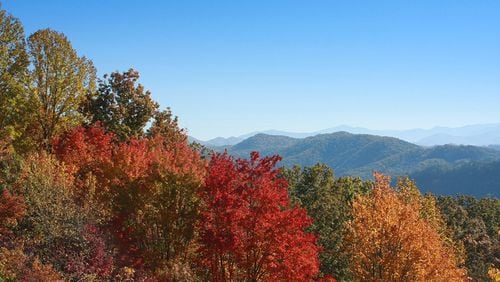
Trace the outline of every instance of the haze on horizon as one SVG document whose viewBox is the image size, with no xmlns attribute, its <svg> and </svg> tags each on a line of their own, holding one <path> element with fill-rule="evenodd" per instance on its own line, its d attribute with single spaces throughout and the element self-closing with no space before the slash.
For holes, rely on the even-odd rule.
<svg viewBox="0 0 500 282">
<path fill-rule="evenodd" d="M 77 51 L 94 61 L 100 75 L 133 67 L 141 73 L 141 82 L 165 108 L 169 105 L 192 136 L 205 140 L 219 136 L 236 136 L 254 131 L 273 129 L 296 132 L 311 132 L 344 124 L 372 129 L 412 129 L 500 122 L 500 28 L 500 1 L 313 1 L 184 1 L 152 2 L 124 1 L 48 1 L 2 0 L 2 7 L 22 20 L 28 35 L 41 28 L 49 27 L 66 34 Z"/>
</svg>

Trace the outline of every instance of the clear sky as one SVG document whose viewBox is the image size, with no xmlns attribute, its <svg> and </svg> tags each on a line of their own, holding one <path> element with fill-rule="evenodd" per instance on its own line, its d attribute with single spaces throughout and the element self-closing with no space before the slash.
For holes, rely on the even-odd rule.
<svg viewBox="0 0 500 282">
<path fill-rule="evenodd" d="M 66 34 L 80 54 L 92 59 L 101 74 L 133 67 L 141 72 L 141 81 L 163 108 L 170 106 L 190 135 L 203 139 L 219 136 L 231 136 L 259 130 L 274 129 L 293 131 L 313 131 L 343 124 L 378 129 L 428 128 L 436 125 L 447 126 L 500 122 L 500 1 L 440 0 L 370 1 L 270 0 L 128 1 L 108 0 L 50 1 L 4 0 L 1 6 L 22 20 L 28 35 L 40 28 L 50 27 Z"/>
</svg>

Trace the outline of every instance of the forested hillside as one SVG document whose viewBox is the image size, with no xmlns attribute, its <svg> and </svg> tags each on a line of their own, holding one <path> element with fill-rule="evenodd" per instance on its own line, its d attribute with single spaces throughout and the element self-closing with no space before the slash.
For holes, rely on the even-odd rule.
<svg viewBox="0 0 500 282">
<path fill-rule="evenodd" d="M 462 194 L 500 197 L 500 161 L 485 162 L 475 161 L 477 162 L 468 162 L 454 167 L 440 166 L 427 168 L 417 172 L 412 173 L 411 176 L 425 191 L 429 191 L 441 195 L 453 195 Z"/>
<path fill-rule="evenodd" d="M 489 145 L 488 147 L 498 151 L 500 151 L 500 145 Z"/>
<path fill-rule="evenodd" d="M 259 134 L 228 149 L 230 153 L 217 153 L 197 144 L 189 143 L 187 134 L 169 108 L 163 110 L 140 80 L 139 72 L 131 68 L 98 77 L 92 61 L 77 52 L 64 34 L 51 29 L 38 30 L 26 38 L 21 21 L 0 8 L 0 281 L 363 281 L 498 281 L 500 274 L 500 199 L 457 196 L 440 197 L 421 193 L 415 182 L 408 178 L 392 178 L 376 172 L 371 180 L 345 175 L 351 173 L 365 176 L 373 170 L 392 173 L 413 169 L 421 171 L 418 181 L 425 181 L 425 169 L 431 161 L 457 167 L 456 174 L 480 176 L 468 161 L 495 160 L 500 153 L 489 149 L 466 146 L 448 146 L 424 148 L 393 138 L 339 133 L 300 139 Z M 481 183 L 482 179 L 460 178 L 464 185 Z M 339 178 L 329 166 L 338 169 Z M 399 163 L 398 171 L 390 169 Z"/>
<path fill-rule="evenodd" d="M 495 164 L 479 165 L 500 160 L 500 152 L 496 151 L 491 148 L 460 145 L 447 145 L 428 147 L 422 147 L 396 138 L 340 132 L 330 134 L 323 134 L 301 139 L 282 136 L 259 134 L 249 138 L 233 146 L 216 147 L 217 152 L 226 150 L 234 156 L 243 157 L 253 151 L 258 151 L 266 155 L 278 154 L 283 157 L 281 164 L 288 167 L 295 165 L 310 166 L 319 163 L 324 163 L 333 168 L 336 174 L 340 176 L 358 176 L 369 180 L 375 170 L 394 176 L 412 175 L 424 189 L 437 194 L 452 195 L 459 193 L 481 196 L 492 195 L 499 197 L 500 184 L 497 180 L 500 172 Z M 460 169 L 466 165 L 473 169 L 465 169 L 468 173 L 464 177 Z M 481 181 L 474 181 L 478 176 Z M 455 190 L 452 186 L 458 185 Z"/>
</svg>

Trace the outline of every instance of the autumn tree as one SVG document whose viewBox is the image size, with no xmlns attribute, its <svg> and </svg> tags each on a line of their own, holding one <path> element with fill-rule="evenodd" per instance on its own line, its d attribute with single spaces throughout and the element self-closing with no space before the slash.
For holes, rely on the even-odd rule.
<svg viewBox="0 0 500 282">
<path fill-rule="evenodd" d="M 95 193 L 97 200 L 96 206 L 106 209 L 107 219 L 103 224 L 113 238 L 113 244 L 117 251 L 116 262 L 119 267 L 134 270 L 137 275 L 168 278 L 173 269 L 181 267 L 188 270 L 187 260 L 190 256 L 199 206 L 198 191 L 203 182 L 205 171 L 205 163 L 196 151 L 189 147 L 186 141 L 170 140 L 161 134 L 141 139 L 133 139 L 127 142 L 116 142 L 112 133 L 106 132 L 104 128 L 97 126 L 76 128 L 55 141 L 54 150 L 58 156 L 72 171 L 78 182 L 87 179 L 90 175 L 94 177 L 98 189 Z M 171 127 L 172 132 L 179 130 Z"/>
<path fill-rule="evenodd" d="M 79 198 L 88 200 L 95 197 L 106 197 L 108 192 L 107 188 L 109 188 L 108 181 L 113 173 L 112 168 L 112 158 L 116 145 L 115 135 L 110 132 L 106 132 L 99 122 L 91 127 L 76 127 L 68 131 L 54 139 L 52 144 L 54 153 L 58 159 L 65 163 L 66 167 L 75 178 L 75 185 L 77 185 Z M 94 181 L 100 186 L 98 190 L 94 191 L 85 190 L 90 187 L 87 183 Z M 107 200 L 101 199 L 99 200 L 107 206 Z"/>
<path fill-rule="evenodd" d="M 207 270 L 207 279 L 218 281 L 299 281 L 311 280 L 319 273 L 318 248 L 315 244 L 315 236 L 304 231 L 311 224 L 311 220 L 303 209 L 291 205 L 287 191 L 287 181 L 279 176 L 279 170 L 274 168 L 280 157 L 260 158 L 258 153 L 254 152 L 249 160 L 240 159 L 235 160 L 226 154 L 217 154 L 211 159 L 205 184 L 201 192 L 201 196 L 204 202 L 200 223 L 200 265 Z"/>
<path fill-rule="evenodd" d="M 140 266 L 146 261 L 151 262 L 146 266 L 152 269 L 166 267 L 164 264 L 186 256 L 191 241 L 194 235 L 194 224 L 197 218 L 199 202 L 197 192 L 203 181 L 205 166 L 198 153 L 190 148 L 186 142 L 176 143 L 166 143 L 162 136 L 149 139 L 135 140 L 121 145 L 113 155 L 114 171 L 111 192 L 114 196 L 113 210 L 114 216 L 114 228 L 117 238 L 121 238 L 124 253 L 131 259 L 131 266 Z"/>
<path fill-rule="evenodd" d="M 348 265 L 349 257 L 344 251 L 345 231 L 348 220 L 352 219 L 352 204 L 356 196 L 367 192 L 371 187 L 370 183 L 352 177 L 335 178 L 332 169 L 323 164 L 318 164 L 311 167 L 285 169 L 283 173 L 290 185 L 290 193 L 292 200 L 300 204 L 314 220 L 313 224 L 307 230 L 319 236 L 318 245 L 322 248 L 319 256 L 321 265 L 320 268 L 322 275 L 332 275 L 341 281 L 350 279 Z"/>
<path fill-rule="evenodd" d="M 420 214 L 420 203 L 413 201 L 404 201 L 390 186 L 390 178 L 376 173 L 374 188 L 371 194 L 357 197 L 353 205 L 353 213 L 354 217 L 349 226 L 350 233 L 347 238 L 352 256 L 350 268 L 355 281 L 466 281 L 466 272 L 456 266 L 453 250 L 447 248 L 440 235 Z"/>
<path fill-rule="evenodd" d="M 64 281 L 61 273 L 57 272 L 50 264 L 43 264 L 37 257 L 33 258 L 26 255 L 22 250 L 18 248 L 10 250 L 5 248 L 0 248 L 0 281 Z"/>
<path fill-rule="evenodd" d="M 108 278 L 112 270 L 112 263 L 109 251 L 105 248 L 103 240 L 96 231 L 92 229 L 95 222 L 90 213 L 80 206 L 74 197 L 75 189 L 73 176 L 69 174 L 65 166 L 52 156 L 43 153 L 38 155 L 31 156 L 25 161 L 22 176 L 16 184 L 17 190 L 23 197 L 26 205 L 26 214 L 19 223 L 15 233 L 23 240 L 23 246 L 27 255 L 32 258 L 38 258 L 45 262 L 49 262 L 56 270 L 66 273 L 65 278 L 82 279 L 91 272 L 101 278 Z"/>
<path fill-rule="evenodd" d="M 20 173 L 20 160 L 16 158 L 15 154 L 10 146 L 5 145 L 5 143 L 0 142 L 0 247 L 5 247 L 12 248 L 15 244 L 13 230 L 25 214 L 26 210 L 24 199 L 13 191 L 12 186 L 17 179 Z"/>
<path fill-rule="evenodd" d="M 180 128 L 178 121 L 178 117 L 173 115 L 169 107 L 165 111 L 158 111 L 154 114 L 153 119 L 152 126 L 147 130 L 147 135 L 151 137 L 160 135 L 170 142 L 182 142 L 187 141 L 187 136 L 185 130 Z"/>
<path fill-rule="evenodd" d="M 37 141 L 45 148 L 49 148 L 51 139 L 69 128 L 82 122 L 82 117 L 78 110 L 87 93 L 94 90 L 95 85 L 95 70 L 91 62 L 84 57 L 80 57 L 72 47 L 71 43 L 63 34 L 50 29 L 44 29 L 36 32 L 28 38 L 28 49 L 31 63 L 30 72 L 30 91 L 31 97 L 30 102 L 38 131 Z"/>
<path fill-rule="evenodd" d="M 156 102 L 152 100 L 150 92 L 145 90 L 144 86 L 137 83 L 139 76 L 138 70 L 130 69 L 125 72 L 114 72 L 110 75 L 105 75 L 103 79 L 99 81 L 98 90 L 94 93 L 88 94 L 86 101 L 82 108 L 83 113 L 86 115 L 90 123 L 101 122 L 106 129 L 115 133 L 121 141 L 144 136 L 144 129 L 147 124 L 153 117 L 159 106 Z"/>
<path fill-rule="evenodd" d="M 25 125 L 23 120 L 27 117 L 25 109 L 26 103 L 26 99 L 25 95 L 29 60 L 26 50 L 24 31 L 23 27 L 19 20 L 10 15 L 4 10 L 0 9 L 0 140 L 4 140 L 8 139 L 12 142 L 21 135 Z"/>
<path fill-rule="evenodd" d="M 13 183 L 17 180 L 21 171 L 21 167 L 22 159 L 19 154 L 17 154 L 12 146 L 9 145 L 11 144 L 7 141 L 0 140 L 0 191 L 7 188 L 11 187 Z"/>
<path fill-rule="evenodd" d="M 11 175 L 9 164 L 12 160 L 7 152 L 0 147 L 0 244 L 0 281 L 62 281 L 62 276 L 48 264 L 42 264 L 37 257 L 28 256 L 23 250 L 25 241 L 23 237 L 17 232 L 19 226 L 23 221 L 27 213 L 28 208 L 23 197 L 14 193 L 12 185 L 17 178 Z"/>
<path fill-rule="evenodd" d="M 453 235 L 453 230 L 449 227 L 448 227 L 438 206 L 436 198 L 431 194 L 422 195 L 415 182 L 408 177 L 398 177 L 395 189 L 400 199 L 405 203 L 419 206 L 420 218 L 424 220 L 439 234 L 446 249 L 454 252 L 456 264 L 460 267 L 464 267 L 465 252 L 463 243 L 455 239 Z"/>
</svg>

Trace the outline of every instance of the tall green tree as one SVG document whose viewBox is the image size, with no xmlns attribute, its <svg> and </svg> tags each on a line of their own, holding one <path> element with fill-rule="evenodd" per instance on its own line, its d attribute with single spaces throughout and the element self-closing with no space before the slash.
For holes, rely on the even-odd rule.
<svg viewBox="0 0 500 282">
<path fill-rule="evenodd" d="M 344 251 L 344 239 L 346 224 L 348 220 L 352 219 L 352 204 L 357 194 L 363 194 L 370 189 L 371 183 L 365 182 L 358 178 L 335 178 L 332 169 L 326 165 L 322 164 L 317 164 L 313 166 L 301 169 L 297 166 L 292 169 L 285 169 L 284 174 L 290 185 L 290 193 L 293 200 L 301 205 L 314 220 L 309 230 L 319 236 L 318 244 L 323 248 L 320 254 L 320 270 L 323 275 L 333 275 L 336 279 L 343 280 L 349 279 L 349 272 L 348 267 L 349 257 Z"/>
<path fill-rule="evenodd" d="M 144 129 L 147 124 L 154 116 L 159 106 L 151 97 L 151 93 L 145 89 L 143 85 L 137 83 L 139 76 L 138 70 L 130 69 L 125 72 L 115 72 L 110 75 L 105 75 L 103 79 L 99 81 L 99 86 L 96 92 L 88 96 L 83 108 L 83 112 L 87 117 L 90 123 L 101 122 L 107 130 L 115 132 L 119 139 L 123 141 L 132 138 L 137 138 L 144 135 Z"/>
<path fill-rule="evenodd" d="M 26 116 L 24 108 L 25 104 L 25 95 L 28 67 L 29 62 L 26 48 L 24 30 L 20 21 L 16 18 L 9 14 L 4 10 L 0 10 L 0 139 L 12 141 L 21 134 L 23 127 L 22 118 Z"/>
<path fill-rule="evenodd" d="M 36 32 L 28 38 L 28 49 L 31 63 L 30 74 L 30 84 L 31 104 L 33 108 L 33 113 L 36 119 L 35 124 L 39 131 L 36 137 L 36 141 L 45 148 L 49 148 L 49 143 L 52 138 L 68 128 L 82 122 L 82 116 L 78 110 L 87 93 L 95 90 L 95 70 L 91 61 L 78 55 L 65 35 L 50 29 L 44 29 Z"/>
</svg>

